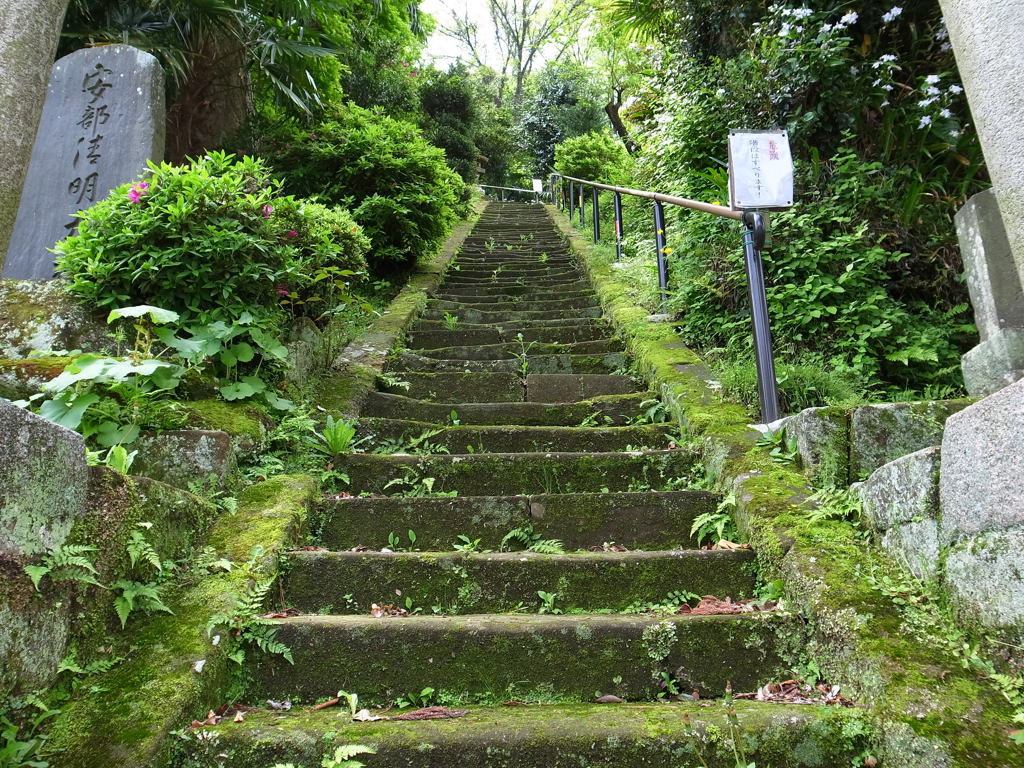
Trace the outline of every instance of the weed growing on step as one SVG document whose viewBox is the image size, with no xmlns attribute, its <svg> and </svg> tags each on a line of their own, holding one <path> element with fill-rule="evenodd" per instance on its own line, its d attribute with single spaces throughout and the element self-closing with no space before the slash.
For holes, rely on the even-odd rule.
<svg viewBox="0 0 1024 768">
<path fill-rule="evenodd" d="M 520 376 L 525 380 L 528 375 L 529 369 L 529 361 L 528 356 L 530 351 L 537 342 L 533 341 L 528 343 L 524 341 L 524 337 L 521 332 L 516 334 L 516 340 L 519 346 L 518 350 L 512 352 L 512 356 L 517 360 L 517 366 Z"/>
<path fill-rule="evenodd" d="M 470 553 L 489 552 L 492 551 L 483 549 L 481 543 L 482 539 L 479 538 L 473 539 L 463 534 L 457 535 L 457 541 L 452 545 L 452 549 L 457 552 Z"/>
<path fill-rule="evenodd" d="M 310 429 L 313 439 L 307 441 L 307 445 L 314 450 L 333 458 L 353 451 L 355 447 L 367 439 L 355 440 L 357 425 L 355 420 L 335 419 L 329 414 L 326 423 L 321 429 L 311 424 Z"/>
<path fill-rule="evenodd" d="M 810 497 L 810 501 L 816 502 L 816 506 L 809 513 L 809 519 L 813 524 L 827 520 L 834 520 L 855 522 L 860 519 L 862 509 L 859 494 L 847 488 L 839 488 L 831 487 L 821 489 Z"/>
<path fill-rule="evenodd" d="M 443 432 L 443 428 L 423 430 L 417 437 L 409 437 L 407 433 L 398 439 L 390 439 L 378 440 L 371 453 L 382 455 L 427 455 L 445 453 L 449 453 L 448 449 L 442 445 L 430 442 L 430 438 L 434 437 Z"/>
<path fill-rule="evenodd" d="M 664 403 L 658 398 L 651 398 L 640 402 L 641 413 L 637 416 L 630 420 L 630 424 L 635 425 L 655 424 L 667 422 L 669 414 L 668 410 Z"/>
<path fill-rule="evenodd" d="M 409 381 L 403 379 L 398 375 L 384 372 L 378 375 L 377 380 L 379 385 L 387 389 L 400 389 L 408 391 L 411 385 Z"/>
<path fill-rule="evenodd" d="M 416 551 L 415 545 L 417 537 L 413 530 L 409 529 L 407 532 L 409 543 L 409 547 L 402 546 L 402 542 L 401 535 L 394 532 L 389 532 L 388 539 L 388 548 L 396 552 L 411 552 Z"/>
<path fill-rule="evenodd" d="M 769 453 L 772 461 L 781 464 L 795 464 L 799 456 L 799 451 L 796 437 L 787 437 L 785 430 L 769 430 L 762 433 L 757 442 L 757 446 L 770 449 Z"/>
<path fill-rule="evenodd" d="M 443 318 L 444 326 L 446 330 L 453 331 L 457 329 L 460 321 L 458 317 L 448 312 L 445 312 Z"/>
<path fill-rule="evenodd" d="M 562 614 L 562 610 L 556 607 L 555 603 L 558 597 L 557 593 L 552 593 L 541 590 L 536 592 L 541 602 L 537 614 L 549 614 L 553 615 Z"/>
<path fill-rule="evenodd" d="M 656 602 L 634 602 L 625 608 L 621 613 L 628 614 L 667 614 L 672 615 L 677 614 L 682 606 L 701 601 L 700 595 L 686 590 L 675 590 L 668 593 L 663 600 Z"/>
<path fill-rule="evenodd" d="M 407 693 L 395 700 L 395 707 L 400 709 L 409 708 L 424 708 L 436 705 L 436 692 L 434 688 L 430 687 L 425 687 L 418 693 Z"/>
<path fill-rule="evenodd" d="M 233 606 L 231 611 L 211 617 L 206 628 L 207 635 L 212 637 L 215 631 L 219 630 L 233 646 L 227 650 L 227 657 L 233 661 L 241 668 L 245 661 L 247 652 L 252 646 L 263 652 L 282 656 L 290 663 L 294 663 L 290 648 L 276 638 L 277 627 L 273 620 L 261 618 L 275 580 L 271 579 L 255 580 L 251 587 L 242 593 L 232 595 Z"/>
<path fill-rule="evenodd" d="M 449 498 L 458 496 L 458 491 L 435 491 L 434 486 L 437 478 L 420 476 L 416 470 L 410 467 L 405 467 L 405 477 L 392 479 L 384 487 L 384 492 L 393 487 L 402 489 L 386 494 L 396 498 Z"/>
<path fill-rule="evenodd" d="M 546 263 L 549 259 L 549 254 L 545 252 L 540 254 L 539 254 L 537 258 L 538 262 L 542 263 Z"/>
<path fill-rule="evenodd" d="M 734 494 L 730 493 L 719 503 L 714 512 L 703 513 L 695 518 L 691 528 L 690 535 L 700 547 L 707 541 L 713 544 L 721 540 L 735 541 L 738 537 L 738 532 L 733 517 L 733 513 L 736 507 L 736 499 Z"/>
<path fill-rule="evenodd" d="M 545 554 L 565 554 L 564 544 L 558 539 L 544 539 L 540 533 L 535 531 L 532 523 L 528 523 L 522 526 L 513 529 L 506 533 L 501 542 L 500 551 L 513 551 L 519 549 Z"/>
</svg>

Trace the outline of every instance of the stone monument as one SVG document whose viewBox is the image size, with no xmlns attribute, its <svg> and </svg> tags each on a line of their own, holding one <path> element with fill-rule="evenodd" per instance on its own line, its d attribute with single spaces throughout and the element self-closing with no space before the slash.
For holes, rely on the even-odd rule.
<svg viewBox="0 0 1024 768">
<path fill-rule="evenodd" d="M 962 357 L 962 368 L 966 387 L 970 395 L 976 397 L 986 396 L 1024 377 L 1024 292 L 1020 283 L 994 191 L 987 190 L 972 197 L 956 215 L 956 225 L 965 268 L 965 275 L 981 343 Z"/>
<path fill-rule="evenodd" d="M 147 161 L 163 158 L 165 116 L 163 72 L 155 57 L 128 45 L 113 45 L 79 50 L 55 62 L 2 277 L 18 279 L 51 279 L 54 275 L 54 256 L 49 249 L 76 230 L 78 220 L 72 214 L 104 198 L 112 188 L 135 179 L 145 170 Z"/>
</svg>

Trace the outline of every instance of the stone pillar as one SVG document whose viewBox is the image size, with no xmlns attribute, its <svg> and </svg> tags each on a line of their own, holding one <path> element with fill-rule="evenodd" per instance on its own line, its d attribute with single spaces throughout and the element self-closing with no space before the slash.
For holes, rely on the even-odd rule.
<svg viewBox="0 0 1024 768">
<path fill-rule="evenodd" d="M 1003 0 L 940 0 L 957 63 L 998 201 L 1020 282 L 1024 280 L 1024 121 L 1024 90 L 1019 83 L 1022 70 L 1021 53 L 1024 49 L 1024 27 L 1022 23 L 1020 3 Z"/>
<path fill-rule="evenodd" d="M 18 208 L 21 191 L 33 147 L 68 0 L 1 0 L 0 5 L 0 122 L 5 126 L 4 139 L 0 144 L 0 270 L 3 264 Z"/>
<path fill-rule="evenodd" d="M 973 196 L 956 215 L 956 225 L 965 268 L 965 275 L 981 343 L 962 357 L 962 368 L 967 391 L 974 397 L 986 396 L 1024 377 L 1024 296 L 994 192 L 989 190 Z"/>
</svg>

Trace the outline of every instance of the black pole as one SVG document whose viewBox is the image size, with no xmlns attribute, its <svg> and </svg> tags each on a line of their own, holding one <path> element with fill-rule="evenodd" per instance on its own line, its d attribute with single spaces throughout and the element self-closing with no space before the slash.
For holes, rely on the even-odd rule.
<svg viewBox="0 0 1024 768">
<path fill-rule="evenodd" d="M 593 188 L 592 206 L 593 232 L 594 243 L 596 244 L 600 243 L 600 223 L 599 200 L 599 191 L 597 187 Z"/>
<path fill-rule="evenodd" d="M 775 422 L 779 417 L 779 403 L 768 310 L 761 249 L 765 241 L 765 222 L 762 214 L 746 210 L 743 214 L 745 257 L 754 339 L 761 417 L 764 423 Z"/>
<path fill-rule="evenodd" d="M 569 197 L 568 212 L 570 220 L 571 221 L 574 212 L 575 196 L 575 183 L 571 181 L 569 183 Z"/>
<path fill-rule="evenodd" d="M 654 205 L 655 239 L 657 254 L 657 261 L 661 302 L 663 312 L 667 309 L 668 295 L 668 276 L 666 258 L 666 251 L 667 245 L 666 240 L 664 208 L 662 202 L 655 200 Z"/>
<path fill-rule="evenodd" d="M 584 188 L 581 183 L 579 186 L 579 197 L 578 201 L 579 223 L 580 228 L 582 228 L 584 224 Z"/>
<path fill-rule="evenodd" d="M 615 234 L 616 242 L 616 261 L 622 261 L 622 205 L 621 194 L 615 191 L 614 196 Z"/>
</svg>

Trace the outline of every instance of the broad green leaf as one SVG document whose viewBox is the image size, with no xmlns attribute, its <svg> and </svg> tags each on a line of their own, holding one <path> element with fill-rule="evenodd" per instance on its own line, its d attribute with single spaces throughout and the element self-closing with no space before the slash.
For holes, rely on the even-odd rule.
<svg viewBox="0 0 1024 768">
<path fill-rule="evenodd" d="M 85 413 L 88 408 L 100 400 L 98 395 L 90 393 L 75 396 L 67 400 L 60 398 L 46 401 L 40 406 L 39 415 L 59 425 L 72 430 L 76 430 L 80 426 Z"/>
<path fill-rule="evenodd" d="M 287 359 L 287 349 L 279 340 L 262 330 L 257 328 L 251 328 L 249 332 L 253 341 L 270 356 L 282 361 Z"/>
<path fill-rule="evenodd" d="M 171 322 L 176 322 L 181 316 L 176 312 L 148 305 L 139 305 L 115 309 L 110 312 L 107 319 L 108 324 L 118 319 L 125 318 L 134 318 L 148 315 L 154 324 L 163 324 Z"/>
<path fill-rule="evenodd" d="M 238 362 L 247 363 L 253 360 L 255 356 L 255 351 L 251 345 L 245 342 L 240 342 L 231 346 L 230 350 L 234 355 Z"/>
<path fill-rule="evenodd" d="M 256 393 L 256 389 L 244 382 L 239 382 L 224 386 L 219 389 L 221 396 L 230 401 L 244 399 L 250 397 Z"/>
</svg>

